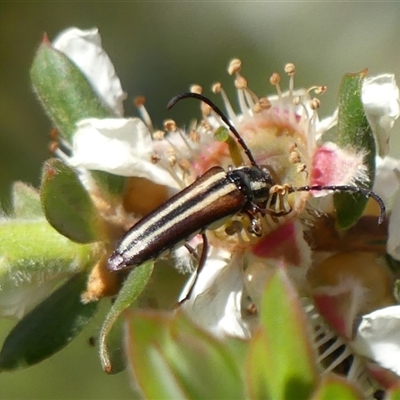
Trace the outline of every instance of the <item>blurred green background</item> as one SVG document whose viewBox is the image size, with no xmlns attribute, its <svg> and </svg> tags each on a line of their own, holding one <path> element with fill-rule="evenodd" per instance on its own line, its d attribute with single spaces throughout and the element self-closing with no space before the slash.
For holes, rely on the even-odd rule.
<svg viewBox="0 0 400 400">
<path fill-rule="evenodd" d="M 0 7 L 0 202 L 6 210 L 9 205 L 9 192 L 12 181 L 21 180 L 38 186 L 42 162 L 49 156 L 47 148 L 51 126 L 32 93 L 29 81 L 29 66 L 44 31 L 52 40 L 58 32 L 70 26 L 82 28 L 99 27 L 104 46 L 113 61 L 128 97 L 125 108 L 127 116 L 136 114 L 131 99 L 139 95 L 146 96 L 148 109 L 156 126 L 161 127 L 164 119 L 173 117 L 181 126 L 199 115 L 197 103 L 189 101 L 168 113 L 165 108 L 167 101 L 174 95 L 185 90 L 193 83 L 200 83 L 205 89 L 205 94 L 210 94 L 210 84 L 221 80 L 227 92 L 233 95 L 232 79 L 226 73 L 227 62 L 235 56 L 243 60 L 243 74 L 248 78 L 251 88 L 259 95 L 271 93 L 267 78 L 274 71 L 281 71 L 285 63 L 293 62 L 297 65 L 296 86 L 327 85 L 329 90 L 322 98 L 321 116 L 328 115 L 333 111 L 341 76 L 346 72 L 356 72 L 368 67 L 371 74 L 389 72 L 400 73 L 400 3 L 376 2 L 204 2 L 187 1 L 175 2 L 3 2 Z M 0 375 L 0 399 L 120 399 L 133 397 L 127 375 L 108 376 L 101 371 L 96 349 L 88 345 L 88 337 L 95 336 L 102 319 L 99 314 L 93 323 L 67 348 L 53 358 L 27 370 Z M 12 321 L 0 321 L 0 341 L 12 326 Z M 400 141 L 396 139 L 391 154 L 400 156 Z M 400 134 L 398 125 L 393 134 Z"/>
</svg>

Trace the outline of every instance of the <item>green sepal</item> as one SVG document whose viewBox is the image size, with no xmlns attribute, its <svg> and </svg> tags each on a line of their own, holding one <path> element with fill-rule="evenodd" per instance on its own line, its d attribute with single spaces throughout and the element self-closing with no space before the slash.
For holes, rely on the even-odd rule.
<svg viewBox="0 0 400 400">
<path fill-rule="evenodd" d="M 12 330 L 4 342 L 0 355 L 0 370 L 13 370 L 30 366 L 44 360 L 62 349 L 80 332 L 96 311 L 97 303 L 82 304 L 80 295 L 86 286 L 87 276 L 84 272 L 75 276 L 53 293 L 23 318 Z"/>
<path fill-rule="evenodd" d="M 120 314 L 134 303 L 147 285 L 152 274 L 154 263 L 148 262 L 137 267 L 132 270 L 125 281 L 105 319 L 102 326 L 99 337 L 99 350 L 101 363 L 104 371 L 108 373 L 113 374 L 120 372 L 125 369 L 125 356 L 122 350 L 122 332 Z"/>
<path fill-rule="evenodd" d="M 350 383 L 350 381 L 338 375 L 332 374 L 326 374 L 322 376 L 321 381 L 311 399 L 312 400 L 331 400 L 335 399 L 358 400 L 362 400 L 365 398 L 362 394 L 357 387 Z"/>
<path fill-rule="evenodd" d="M 268 282 L 261 303 L 260 326 L 251 339 L 248 360 L 246 369 L 250 398 L 269 398 L 279 400 L 295 398 L 300 399 L 308 399 L 317 381 L 318 373 L 316 365 L 316 355 L 308 338 L 310 334 L 305 316 L 296 291 L 291 285 L 283 269 L 278 269 Z"/>
<path fill-rule="evenodd" d="M 109 118 L 114 116 L 113 112 L 105 105 L 100 97 L 95 91 L 87 79 L 77 66 L 65 55 L 53 48 L 47 38 L 45 38 L 37 51 L 32 64 L 30 72 L 31 81 L 35 92 L 37 96 L 54 125 L 65 138 L 70 142 L 76 129 L 76 123 L 80 120 L 86 118 Z"/>
<path fill-rule="evenodd" d="M 241 399 L 246 398 L 241 369 L 242 360 L 235 359 L 235 355 L 243 352 L 232 352 L 228 346 L 195 326 L 180 313 L 174 315 L 157 312 L 136 311 L 128 314 L 127 348 L 129 361 L 133 369 L 136 381 L 145 397 L 152 398 L 177 399 L 175 398 L 202 399 L 212 398 Z"/>
<path fill-rule="evenodd" d="M 51 159 L 45 162 L 43 169 L 41 189 L 41 199 L 46 218 L 49 222 L 57 231 L 71 240 L 80 243 L 89 243 L 102 240 L 106 234 L 104 222 L 100 215 L 91 198 L 77 175 L 76 171 L 58 159 Z"/>
<path fill-rule="evenodd" d="M 338 146 L 344 149 L 351 148 L 365 155 L 364 162 L 367 168 L 368 184 L 357 182 L 354 184 L 368 188 L 372 188 L 375 175 L 375 164 L 376 148 L 375 141 L 372 130 L 368 122 L 362 102 L 361 96 L 363 79 L 366 75 L 367 71 L 365 70 L 359 73 L 345 75 L 342 81 L 339 96 L 338 131 L 338 138 L 337 142 Z M 342 192 L 334 194 L 334 202 L 337 214 L 337 221 L 339 229 L 347 229 L 356 223 L 361 216 L 368 201 L 367 197 L 361 194 L 347 193 Z"/>
<path fill-rule="evenodd" d="M 36 189 L 22 182 L 15 182 L 12 187 L 11 194 L 13 216 L 18 217 L 16 218 L 32 219 L 45 216 L 44 215 L 40 199 L 39 191 Z"/>
</svg>

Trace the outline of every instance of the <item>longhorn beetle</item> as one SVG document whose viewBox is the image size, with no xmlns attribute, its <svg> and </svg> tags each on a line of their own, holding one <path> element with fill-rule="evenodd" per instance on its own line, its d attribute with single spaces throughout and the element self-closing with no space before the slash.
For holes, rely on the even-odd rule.
<svg viewBox="0 0 400 400">
<path fill-rule="evenodd" d="M 149 260 L 157 257 L 166 250 L 171 249 L 179 243 L 184 242 L 201 232 L 203 241 L 203 248 L 193 283 L 186 297 L 183 301 L 188 299 L 206 259 L 208 248 L 208 242 L 204 231 L 213 224 L 212 230 L 217 223 L 240 212 L 247 214 L 251 221 L 251 232 L 257 234 L 255 213 L 268 214 L 279 216 L 287 213 L 278 213 L 261 207 L 271 198 L 270 190 L 275 184 L 266 167 L 258 165 L 250 150 L 236 129 L 218 107 L 209 99 L 201 94 L 193 93 L 183 93 L 174 97 L 168 104 L 167 108 L 170 109 L 179 101 L 186 98 L 195 98 L 208 104 L 227 126 L 250 161 L 250 166 L 230 167 L 227 172 L 220 166 L 212 167 L 190 185 L 166 201 L 140 220 L 127 231 L 108 260 L 108 268 L 112 271 L 117 271 L 137 266 Z M 383 221 L 385 214 L 385 207 L 382 199 L 371 190 L 349 185 L 332 186 L 312 185 L 314 186 L 289 187 L 289 192 L 301 191 L 324 190 L 340 191 L 360 193 L 367 197 L 372 197 L 378 204 L 380 208 L 379 224 Z"/>
</svg>

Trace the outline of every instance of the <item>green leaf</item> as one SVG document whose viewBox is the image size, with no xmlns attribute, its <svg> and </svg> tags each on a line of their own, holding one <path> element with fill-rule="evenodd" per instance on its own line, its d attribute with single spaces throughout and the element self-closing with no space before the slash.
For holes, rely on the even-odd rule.
<svg viewBox="0 0 400 400">
<path fill-rule="evenodd" d="M 355 400 L 361 400 L 365 398 L 360 391 L 353 385 L 349 381 L 344 378 L 334 374 L 329 374 L 327 375 L 323 375 L 321 382 L 316 391 L 312 397 L 312 400 L 334 400 L 338 399 Z"/>
<path fill-rule="evenodd" d="M 41 219 L 19 221 L 12 219 L 4 221 L 0 224 L 0 315 L 20 318 L 53 290 L 56 285 L 80 271 L 84 271 L 93 264 L 97 256 L 92 245 L 81 245 L 73 242 L 61 235 L 50 226 L 43 216 Z"/>
<path fill-rule="evenodd" d="M 163 354 L 171 369 L 179 382 L 180 386 L 184 388 L 191 398 L 203 399 L 210 398 L 241 399 L 245 398 L 244 378 L 242 370 L 243 359 L 236 359 L 236 353 L 231 353 L 231 347 L 235 347 L 233 343 L 228 348 L 226 345 L 195 325 L 182 315 L 172 320 L 169 333 L 172 343 L 163 348 Z M 231 339 L 231 342 L 239 342 L 241 341 Z"/>
<path fill-rule="evenodd" d="M 376 148 L 373 133 L 366 117 L 361 98 L 362 83 L 367 71 L 363 71 L 355 74 L 346 74 L 342 81 L 339 97 L 338 136 L 338 143 L 339 147 L 344 148 L 349 147 L 365 154 L 365 164 L 368 169 L 368 173 L 369 182 L 367 187 L 372 189 L 375 175 L 375 164 Z M 334 201 L 337 213 L 338 228 L 347 229 L 356 223 L 362 214 L 368 201 L 367 197 L 361 194 L 341 193 L 334 194 Z M 355 183 L 361 185 L 360 181 Z"/>
<path fill-rule="evenodd" d="M 116 299 L 107 315 L 102 327 L 99 337 L 99 349 L 102 367 L 105 372 L 110 373 L 117 373 L 125 369 L 125 357 L 122 351 L 121 335 L 122 337 L 121 321 L 118 321 L 120 314 L 134 303 L 147 285 L 153 270 L 154 262 L 148 262 L 133 269 L 127 278 Z"/>
<path fill-rule="evenodd" d="M 42 217 L 44 216 L 40 199 L 39 191 L 36 189 L 22 182 L 15 182 L 12 187 L 11 197 L 12 199 L 13 213 L 15 217 L 20 218 L 24 218 L 28 219 Z"/>
<path fill-rule="evenodd" d="M 46 38 L 40 46 L 36 54 L 31 67 L 30 74 L 33 87 L 46 112 L 55 126 L 66 139 L 70 142 L 76 129 L 76 123 L 83 118 L 109 118 L 114 116 L 112 111 L 106 106 L 80 70 L 67 56 L 53 48 Z"/>
<path fill-rule="evenodd" d="M 128 335 L 128 357 L 138 384 L 146 398 L 153 398 L 174 399 L 178 398 L 197 399 L 217 398 L 225 399 L 246 398 L 240 366 L 243 360 L 236 360 L 235 356 L 225 344 L 201 330 L 178 313 L 173 317 L 168 314 L 140 311 L 129 314 Z"/>
<path fill-rule="evenodd" d="M 79 243 L 89 243 L 101 240 L 105 237 L 105 227 L 102 219 L 90 196 L 79 179 L 75 171 L 60 160 L 56 159 L 50 159 L 44 164 L 41 189 L 41 199 L 46 218 L 53 227 L 59 232 L 70 239 Z"/>
<path fill-rule="evenodd" d="M 44 109 L 54 125 L 65 139 L 71 143 L 73 135 L 76 131 L 76 123 L 80 120 L 86 118 L 111 118 L 116 117 L 93 88 L 83 73 L 67 56 L 53 48 L 46 37 L 37 51 L 31 67 L 30 74 L 33 87 L 36 94 Z M 111 195 L 121 194 L 126 178 L 104 172 L 93 174 L 94 178 L 103 189 L 109 190 Z"/>
<path fill-rule="evenodd" d="M 80 332 L 96 311 L 97 303 L 81 304 L 81 294 L 86 286 L 87 276 L 84 272 L 75 276 L 57 290 L 17 323 L 6 339 L 0 354 L 0 370 L 12 370 L 27 367 L 37 363 L 49 357 L 63 348 Z"/>
<path fill-rule="evenodd" d="M 259 331 L 255 333 L 251 340 L 247 371 L 251 398 L 271 398 L 275 400 L 284 399 L 305 399 L 309 397 L 317 379 L 316 356 L 309 339 L 310 333 L 304 313 L 295 291 L 292 287 L 283 269 L 278 269 L 268 282 L 261 304 L 260 324 Z"/>
<path fill-rule="evenodd" d="M 162 354 L 161 348 L 169 344 L 171 341 L 168 334 L 168 325 L 172 316 L 168 313 L 137 311 L 127 313 L 127 333 L 126 337 L 127 351 L 127 357 L 134 375 L 135 384 L 139 386 L 144 397 L 150 399 L 187 399 L 189 398 L 177 380 Z"/>
</svg>

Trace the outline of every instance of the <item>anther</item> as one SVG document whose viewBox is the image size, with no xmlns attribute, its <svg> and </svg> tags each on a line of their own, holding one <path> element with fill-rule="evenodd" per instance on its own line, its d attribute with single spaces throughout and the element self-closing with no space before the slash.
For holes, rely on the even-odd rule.
<svg viewBox="0 0 400 400">
<path fill-rule="evenodd" d="M 281 77 L 280 76 L 279 74 L 275 72 L 275 73 L 272 74 L 269 79 L 270 84 L 274 86 L 278 85 L 280 82 Z"/>
<path fill-rule="evenodd" d="M 153 154 L 150 156 L 150 160 L 153 164 L 157 164 L 161 159 L 161 157 L 157 154 Z"/>
<path fill-rule="evenodd" d="M 146 101 L 145 97 L 143 96 L 139 96 L 137 97 L 133 100 L 134 106 L 138 108 L 144 105 Z"/>
<path fill-rule="evenodd" d="M 51 153 L 55 153 L 59 148 L 59 142 L 57 141 L 51 141 L 48 146 L 48 148 Z"/>
<path fill-rule="evenodd" d="M 321 101 L 319 99 L 315 98 L 313 98 L 312 100 L 311 98 L 310 104 L 310 108 L 313 110 L 315 110 L 319 108 L 321 104 Z"/>
<path fill-rule="evenodd" d="M 152 135 L 153 139 L 158 140 L 163 140 L 165 136 L 165 132 L 161 131 L 162 130 L 159 130 L 155 131 Z"/>
<path fill-rule="evenodd" d="M 290 76 L 294 75 L 296 71 L 295 65 L 292 63 L 287 63 L 284 68 L 285 73 Z"/>
<path fill-rule="evenodd" d="M 223 85 L 219 82 L 217 82 L 213 84 L 211 88 L 212 92 L 216 94 L 221 92 L 222 86 Z"/>
<path fill-rule="evenodd" d="M 184 159 L 179 160 L 178 164 L 181 169 L 185 172 L 186 172 L 190 171 L 191 167 L 191 164 L 189 160 L 184 158 Z"/>
<path fill-rule="evenodd" d="M 176 156 L 172 155 L 168 157 L 168 161 L 170 166 L 173 167 L 176 165 L 177 161 Z"/>
<path fill-rule="evenodd" d="M 189 132 L 189 138 L 192 142 L 199 143 L 200 141 L 200 134 L 197 130 L 193 129 Z"/>
<path fill-rule="evenodd" d="M 241 68 L 241 60 L 239 59 L 232 59 L 229 64 L 227 70 L 229 75 L 234 75 L 232 74 L 236 73 L 240 72 Z"/>
<path fill-rule="evenodd" d="M 177 126 L 175 121 L 171 119 L 169 119 L 164 121 L 164 129 L 168 132 L 175 132 L 177 130 Z"/>
<path fill-rule="evenodd" d="M 237 89 L 243 89 L 247 88 L 247 80 L 242 76 L 238 76 L 235 80 L 234 82 L 236 90 Z"/>
<path fill-rule="evenodd" d="M 296 151 L 291 151 L 289 155 L 289 160 L 292 164 L 296 164 L 302 161 L 301 160 L 299 153 Z"/>
<path fill-rule="evenodd" d="M 50 131 L 50 139 L 54 141 L 58 141 L 59 137 L 59 133 L 58 129 L 54 128 Z"/>
<path fill-rule="evenodd" d="M 191 93 L 195 93 L 200 94 L 203 92 L 203 88 L 199 85 L 197 84 L 193 84 L 189 89 Z"/>
<path fill-rule="evenodd" d="M 267 98 L 263 97 L 264 98 L 260 98 L 258 102 L 256 102 L 253 108 L 254 113 L 258 113 L 264 110 L 267 110 L 271 108 L 271 103 Z"/>
</svg>

